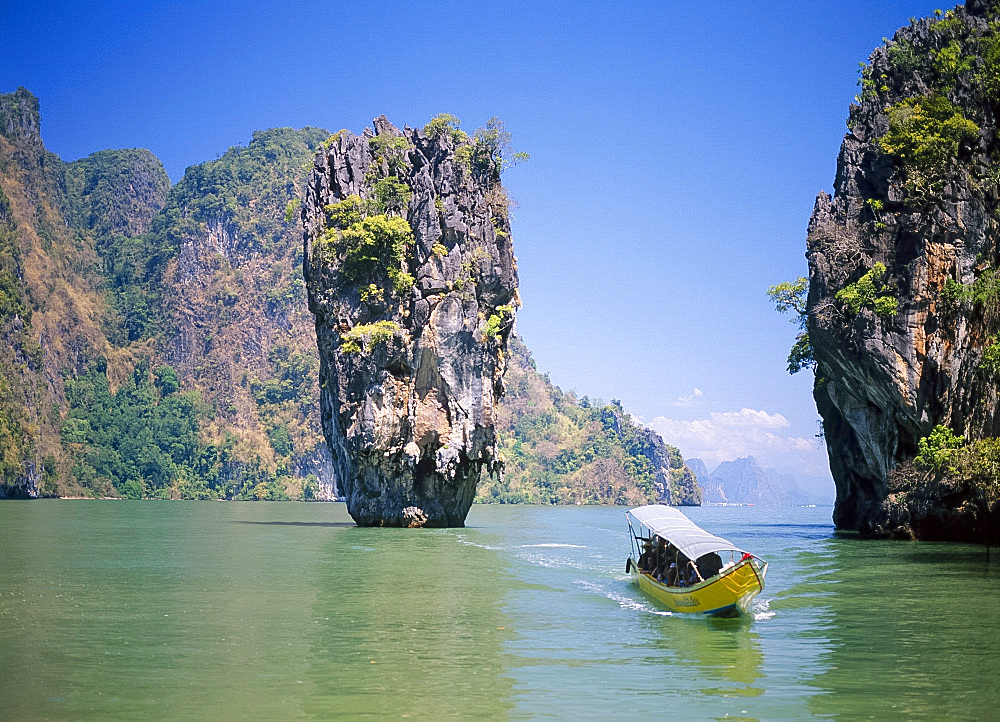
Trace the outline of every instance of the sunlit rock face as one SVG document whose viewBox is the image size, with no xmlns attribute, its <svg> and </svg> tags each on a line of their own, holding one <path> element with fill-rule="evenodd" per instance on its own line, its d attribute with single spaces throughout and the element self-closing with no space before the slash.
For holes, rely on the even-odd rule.
<svg viewBox="0 0 1000 722">
<path fill-rule="evenodd" d="M 976 511 L 967 494 L 943 487 L 932 493 L 911 494 L 896 484 L 896 471 L 916 456 L 919 440 L 941 423 L 973 440 L 1000 434 L 996 379 L 980 370 L 984 349 L 999 327 L 988 308 L 948 296 L 955 283 L 971 285 L 1000 264 L 997 246 L 999 194 L 996 83 L 986 77 L 998 69 L 983 49 L 1000 46 L 990 25 L 999 18 L 991 3 L 971 2 L 941 17 L 914 21 L 873 53 L 862 75 L 862 91 L 850 114 L 838 161 L 834 196 L 819 193 L 808 229 L 809 293 L 808 330 L 817 363 L 815 397 L 823 423 L 837 495 L 834 519 L 838 527 L 874 534 L 895 534 L 944 539 L 969 538 Z M 867 275 L 873 283 L 853 309 L 840 289 L 857 290 Z"/>
<path fill-rule="evenodd" d="M 504 356 L 517 304 L 517 272 L 511 244 L 507 197 L 499 181 L 500 164 L 490 154 L 475 153 L 474 142 L 451 125 L 398 130 L 382 115 L 361 136 L 341 130 L 316 157 L 300 216 L 305 229 L 304 269 L 319 345 L 322 425 L 332 453 L 338 485 L 358 525 L 405 526 L 463 526 L 480 478 L 501 472 L 494 424 L 496 404 L 503 392 Z"/>
</svg>

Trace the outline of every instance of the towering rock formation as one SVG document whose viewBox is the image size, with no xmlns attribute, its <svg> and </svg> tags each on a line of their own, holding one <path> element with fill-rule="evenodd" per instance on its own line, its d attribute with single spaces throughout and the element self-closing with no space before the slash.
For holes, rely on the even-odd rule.
<svg viewBox="0 0 1000 722">
<path fill-rule="evenodd" d="M 893 471 L 916 456 L 919 440 L 940 424 L 971 440 L 999 435 L 998 376 L 984 370 L 983 360 L 996 343 L 998 300 L 1000 177 L 997 113 L 1000 109 L 1000 40 L 995 3 L 971 1 L 935 19 L 915 20 L 874 52 L 862 73 L 863 92 L 851 109 L 847 133 L 840 151 L 833 199 L 820 193 L 807 231 L 810 275 L 808 332 L 817 365 L 815 397 L 822 418 L 838 495 L 834 517 L 837 526 L 872 533 L 905 533 L 938 538 L 969 538 L 976 513 L 967 490 L 943 484 L 918 495 L 893 483 Z"/>
<path fill-rule="evenodd" d="M 470 138 L 442 116 L 421 130 L 397 129 L 382 115 L 360 137 L 346 130 L 332 136 L 327 149 L 317 155 L 301 214 L 305 230 L 304 268 L 319 344 L 322 423 L 333 457 L 338 483 L 353 518 L 361 525 L 414 526 L 462 526 L 481 476 L 498 474 L 494 408 L 503 391 L 504 354 L 517 303 L 517 275 L 509 231 L 508 200 L 498 177 L 505 161 L 495 133 Z"/>
</svg>

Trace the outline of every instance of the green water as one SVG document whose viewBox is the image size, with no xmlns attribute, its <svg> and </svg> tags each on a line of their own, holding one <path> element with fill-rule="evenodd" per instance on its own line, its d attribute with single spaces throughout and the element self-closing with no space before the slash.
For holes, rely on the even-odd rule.
<svg viewBox="0 0 1000 722">
<path fill-rule="evenodd" d="M 863 541 L 835 536 L 826 509 L 704 508 L 689 511 L 695 521 L 770 560 L 766 589 L 747 620 L 716 620 L 667 615 L 638 593 L 622 574 L 628 549 L 622 508 L 473 507 L 466 530 L 355 529 L 340 504 L 52 501 L 0 502 L 0 718 L 91 717 L 278 718 L 316 716 L 671 718 L 848 716 L 993 718 L 1000 707 L 1000 560 L 977 547 Z"/>
</svg>

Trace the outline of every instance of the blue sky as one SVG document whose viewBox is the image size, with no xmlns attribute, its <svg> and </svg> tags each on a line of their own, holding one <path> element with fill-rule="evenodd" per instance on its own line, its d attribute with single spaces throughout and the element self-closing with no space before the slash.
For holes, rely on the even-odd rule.
<svg viewBox="0 0 1000 722">
<path fill-rule="evenodd" d="M 44 142 L 67 161 L 104 148 L 147 147 L 160 157 L 174 182 L 188 165 L 214 158 L 258 129 L 281 126 L 361 129 L 382 112 L 397 124 L 421 125 L 437 112 L 455 113 L 470 131 L 497 114 L 532 159 L 504 176 L 518 204 L 513 229 L 524 303 L 517 325 L 541 368 L 561 387 L 607 400 L 615 397 L 689 456 L 702 455 L 709 464 L 753 452 L 766 464 L 825 474 L 825 453 L 814 438 L 818 429 L 808 373 L 789 378 L 783 367 L 796 328 L 774 312 L 763 291 L 772 283 L 806 274 L 804 235 L 817 191 L 830 190 L 860 61 L 912 16 L 930 15 L 939 4 L 912 1 L 723 3 L 619 2 L 394 3 L 100 2 L 60 3 L 5 0 L 0 16 L 0 93 L 24 85 L 41 99 Z"/>
</svg>

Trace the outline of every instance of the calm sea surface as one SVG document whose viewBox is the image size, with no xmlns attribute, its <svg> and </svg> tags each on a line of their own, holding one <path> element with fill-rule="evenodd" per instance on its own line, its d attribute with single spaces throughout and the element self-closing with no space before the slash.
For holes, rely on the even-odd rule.
<svg viewBox="0 0 1000 722">
<path fill-rule="evenodd" d="M 767 586 L 748 620 L 718 620 L 669 615 L 632 588 L 623 571 L 628 548 L 623 508 L 474 506 L 464 530 L 356 529 L 341 504 L 69 501 L 0 502 L 0 718 L 79 717 L 277 718 L 339 715 L 629 718 L 802 717 L 813 715 L 995 718 L 1000 708 L 1000 549 L 988 563 L 984 547 L 863 541 L 834 535 L 828 509 L 707 508 L 685 510 L 696 522 L 769 560 Z"/>
</svg>

